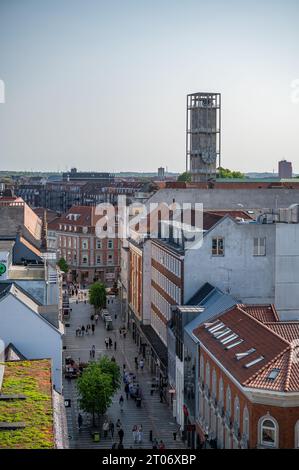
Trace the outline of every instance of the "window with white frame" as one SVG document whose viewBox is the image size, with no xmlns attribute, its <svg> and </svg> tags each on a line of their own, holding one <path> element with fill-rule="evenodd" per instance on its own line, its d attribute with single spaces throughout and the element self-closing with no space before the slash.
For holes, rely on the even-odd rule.
<svg viewBox="0 0 299 470">
<path fill-rule="evenodd" d="M 224 379 L 220 378 L 219 385 L 219 404 L 222 408 L 224 404 L 224 391 L 223 380 Z"/>
<path fill-rule="evenodd" d="M 217 377 L 215 369 L 213 369 L 212 376 L 212 396 L 215 400 L 216 397 L 217 391 Z"/>
<path fill-rule="evenodd" d="M 203 382 L 204 379 L 204 359 L 202 355 L 201 354 L 200 361 L 200 377 Z"/>
<path fill-rule="evenodd" d="M 299 449 L 299 420 L 298 420 L 295 426 L 295 448 Z"/>
<path fill-rule="evenodd" d="M 210 386 L 210 366 L 208 361 L 206 364 L 206 375 L 205 379 L 206 389 L 209 390 Z"/>
<path fill-rule="evenodd" d="M 97 249 L 101 249 L 102 247 L 102 241 L 99 239 L 97 239 L 96 242 L 96 247 Z"/>
<path fill-rule="evenodd" d="M 266 238 L 264 237 L 255 237 L 253 241 L 253 255 L 256 256 L 265 256 L 266 254 Z"/>
<path fill-rule="evenodd" d="M 238 397 L 236 395 L 234 402 L 234 429 L 236 436 L 238 435 L 240 427 L 240 402 Z"/>
<path fill-rule="evenodd" d="M 224 256 L 224 238 L 222 237 L 213 237 L 212 240 L 212 255 L 215 256 Z"/>
<path fill-rule="evenodd" d="M 82 264 L 88 264 L 88 259 L 87 255 L 83 255 L 82 258 Z"/>
<path fill-rule="evenodd" d="M 101 263 L 101 255 L 97 255 L 96 258 L 96 264 L 100 265 Z"/>
<path fill-rule="evenodd" d="M 82 240 L 82 250 L 87 250 L 88 248 L 88 240 L 84 239 L 86 240 Z"/>
<path fill-rule="evenodd" d="M 243 412 L 243 427 L 242 438 L 244 442 L 245 440 L 246 446 L 249 439 L 249 414 L 247 406 L 245 406 Z"/>
<path fill-rule="evenodd" d="M 267 416 L 262 418 L 259 420 L 259 424 L 260 430 L 259 428 L 260 443 L 262 446 L 271 447 L 277 447 L 278 439 L 278 431 L 276 422 L 271 416 Z"/>
<path fill-rule="evenodd" d="M 231 417 L 231 391 L 229 385 L 226 390 L 226 415 L 227 417 Z"/>
<path fill-rule="evenodd" d="M 113 240 L 109 239 L 108 242 L 108 249 L 113 249 Z"/>
</svg>

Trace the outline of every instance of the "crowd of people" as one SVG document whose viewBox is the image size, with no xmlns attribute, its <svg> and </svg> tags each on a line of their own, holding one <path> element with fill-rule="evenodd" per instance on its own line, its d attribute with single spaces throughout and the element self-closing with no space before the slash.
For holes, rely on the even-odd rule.
<svg viewBox="0 0 299 470">
<path fill-rule="evenodd" d="M 135 372 L 128 371 L 125 363 L 123 365 L 122 375 L 123 383 L 123 391 L 119 398 L 119 408 L 121 413 L 123 413 L 125 401 L 132 400 L 136 401 L 136 407 L 141 407 L 144 397 L 142 389 L 137 379 L 138 371 L 143 372 L 145 365 L 144 357 L 138 355 L 134 358 L 135 368 Z M 123 425 L 119 417 L 115 423 L 111 418 L 105 417 L 102 426 L 102 430 L 101 434 L 103 439 L 112 439 L 112 449 L 116 448 L 120 449 L 124 449 L 124 439 L 125 433 Z M 90 323 L 78 325 L 75 331 L 76 337 L 82 337 L 94 334 L 99 318 L 99 314 L 90 314 Z M 132 443 L 131 448 L 135 445 L 142 447 L 144 440 L 143 424 L 133 424 L 132 431 Z M 69 295 L 76 298 L 76 302 L 82 301 L 86 304 L 87 296 L 87 291 L 80 290 L 78 285 L 74 284 L 69 287 L 68 291 Z M 152 430 L 149 439 L 153 449 L 165 450 L 165 445 L 163 441 L 152 437 Z M 104 340 L 106 350 L 117 349 L 116 339 L 106 336 Z M 127 330 L 124 326 L 119 329 L 119 338 L 125 340 L 127 334 Z M 92 345 L 89 353 L 90 359 L 95 359 L 96 353 L 96 346 Z M 83 418 L 80 412 L 78 418 L 78 429 L 81 430 L 83 425 Z"/>
</svg>

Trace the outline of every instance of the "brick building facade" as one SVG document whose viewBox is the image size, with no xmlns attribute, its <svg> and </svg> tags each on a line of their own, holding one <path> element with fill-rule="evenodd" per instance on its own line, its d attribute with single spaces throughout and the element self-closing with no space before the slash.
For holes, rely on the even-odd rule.
<svg viewBox="0 0 299 470">
<path fill-rule="evenodd" d="M 299 366 L 296 351 L 299 334 L 299 322 L 281 322 L 274 318 L 268 318 L 274 312 L 274 307 L 254 307 L 236 306 L 210 323 L 206 323 L 193 332 L 199 340 L 199 378 L 198 382 L 199 406 L 196 422 L 198 438 L 202 443 L 206 438 L 219 448 L 299 448 Z M 267 312 L 266 318 L 261 318 L 259 313 L 263 310 Z"/>
<path fill-rule="evenodd" d="M 92 283 L 98 280 L 109 286 L 113 285 L 118 276 L 120 263 L 120 243 L 118 238 L 98 238 L 96 234 L 96 225 L 100 218 L 96 213 L 95 207 L 91 206 L 74 206 L 64 215 L 56 219 L 48 225 L 48 231 L 49 243 L 52 249 L 56 250 L 58 258 L 64 258 L 69 266 L 69 279 L 87 285 Z"/>
</svg>

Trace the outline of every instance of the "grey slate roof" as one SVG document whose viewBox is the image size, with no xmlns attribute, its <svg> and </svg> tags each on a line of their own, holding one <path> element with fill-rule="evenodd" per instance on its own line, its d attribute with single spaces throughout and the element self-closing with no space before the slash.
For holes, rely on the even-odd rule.
<svg viewBox="0 0 299 470">
<path fill-rule="evenodd" d="M 208 321 L 236 305 L 239 301 L 233 297 L 220 291 L 219 289 L 215 288 L 211 293 L 200 305 L 204 307 L 204 311 L 197 316 L 196 318 L 186 325 L 184 329 L 184 334 L 188 334 L 194 341 L 198 342 L 198 340 L 193 334 L 194 329 L 195 329 L 202 324 Z"/>
</svg>

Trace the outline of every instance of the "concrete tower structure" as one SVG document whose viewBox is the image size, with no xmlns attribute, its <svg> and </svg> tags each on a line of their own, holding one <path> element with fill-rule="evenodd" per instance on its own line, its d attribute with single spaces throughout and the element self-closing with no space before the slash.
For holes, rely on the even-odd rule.
<svg viewBox="0 0 299 470">
<path fill-rule="evenodd" d="M 216 177 L 216 173 L 217 163 L 220 167 L 221 129 L 221 93 L 206 93 L 201 92 L 187 95 L 186 144 L 186 171 L 190 172 L 192 177 L 192 182 L 207 181 Z"/>
</svg>

